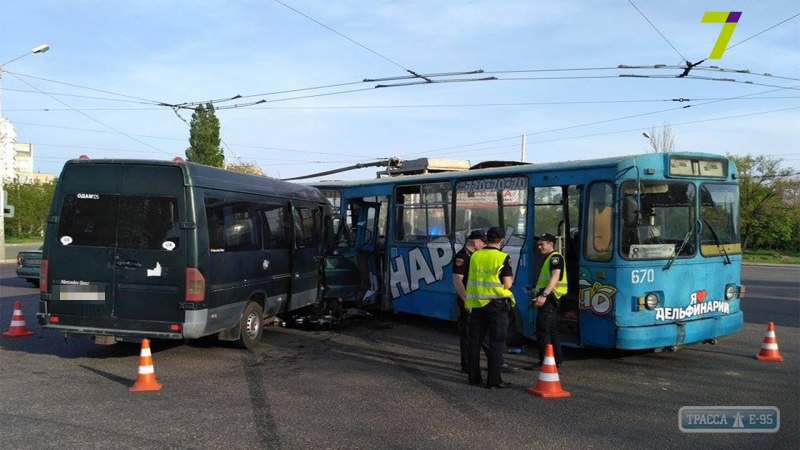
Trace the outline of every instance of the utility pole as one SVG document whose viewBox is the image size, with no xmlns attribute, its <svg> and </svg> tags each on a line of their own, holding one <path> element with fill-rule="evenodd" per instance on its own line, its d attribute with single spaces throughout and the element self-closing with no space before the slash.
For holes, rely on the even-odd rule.
<svg viewBox="0 0 800 450">
<path fill-rule="evenodd" d="M 521 144 L 521 162 L 526 162 L 526 134 L 522 134 L 521 139 L 522 137 Z"/>
<path fill-rule="evenodd" d="M 3 70 L 6 65 L 30 54 L 44 53 L 50 49 L 49 45 L 45 44 L 36 47 L 24 54 L 5 62 L 0 63 L 0 83 L 2 80 Z M 5 243 L 5 213 L 3 210 L 0 216 L 0 261 L 5 260 L 6 256 Z M 2 190 L 4 186 L 4 173 L 7 169 L 7 164 L 13 164 L 13 161 L 7 161 L 6 154 L 6 150 L 4 146 L 0 146 L 0 160 L 2 161 L 0 173 L 0 190 Z M 4 208 L 7 201 L 0 192 L 0 199 Z M 1 101 L 0 104 L 0 121 L 2 121 L 2 114 Z M 0 123 L 0 131 L 2 131 L 2 126 Z M 9 143 L 9 144 L 13 147 L 13 143 Z"/>
</svg>

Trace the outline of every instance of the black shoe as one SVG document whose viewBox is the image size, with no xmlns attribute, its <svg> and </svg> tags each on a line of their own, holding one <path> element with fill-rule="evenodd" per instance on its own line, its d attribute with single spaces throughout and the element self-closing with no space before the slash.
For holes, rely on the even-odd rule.
<svg viewBox="0 0 800 450">
<path fill-rule="evenodd" d="M 469 384 L 473 386 L 480 386 L 482 384 L 482 380 L 480 380 L 476 382 L 470 381 L 469 380 Z"/>
<path fill-rule="evenodd" d="M 502 364 L 501 367 L 501 372 L 504 373 L 514 373 L 518 371 L 518 368 L 514 366 L 507 364 Z"/>
<path fill-rule="evenodd" d="M 527 366 L 523 367 L 524 370 L 535 371 L 540 370 L 541 366 L 541 364 L 534 364 Z"/>
<path fill-rule="evenodd" d="M 493 389 L 491 388 L 502 389 L 506 389 L 511 387 L 513 385 L 510 383 L 506 382 L 502 382 L 499 384 L 491 386 L 487 386 L 487 389 Z"/>
</svg>

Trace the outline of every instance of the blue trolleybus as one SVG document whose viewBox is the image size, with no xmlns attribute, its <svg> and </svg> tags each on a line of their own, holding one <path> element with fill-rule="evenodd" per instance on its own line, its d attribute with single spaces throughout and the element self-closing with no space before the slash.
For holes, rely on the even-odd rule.
<svg viewBox="0 0 800 450">
<path fill-rule="evenodd" d="M 557 236 L 557 249 L 566 257 L 569 291 L 561 300 L 560 329 L 565 345 L 626 349 L 670 348 L 699 342 L 714 343 L 717 338 L 737 332 L 744 322 L 739 302 L 744 290 L 740 280 L 741 252 L 738 219 L 739 193 L 735 165 L 723 156 L 701 153 L 662 153 L 548 164 L 486 163 L 471 167 L 465 162 L 426 159 L 411 161 L 376 179 L 361 181 L 327 181 L 315 183 L 338 212 L 339 230 L 337 250 L 326 261 L 327 296 L 341 301 L 382 310 L 455 320 L 458 314 L 451 273 L 452 259 L 471 230 L 500 226 L 506 228 L 505 252 L 510 253 L 514 267 L 514 293 L 517 303 L 512 331 L 531 338 L 535 335 L 536 310 L 528 305 L 529 286 L 535 285 L 542 260 L 535 250 L 534 237 L 546 232 Z"/>
</svg>

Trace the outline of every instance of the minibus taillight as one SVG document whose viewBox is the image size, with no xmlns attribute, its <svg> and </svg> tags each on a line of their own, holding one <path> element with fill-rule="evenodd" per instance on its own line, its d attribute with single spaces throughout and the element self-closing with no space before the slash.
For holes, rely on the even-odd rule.
<svg viewBox="0 0 800 450">
<path fill-rule="evenodd" d="M 186 268 L 186 286 L 185 301 L 203 301 L 205 292 L 205 280 L 201 272 L 195 268 Z"/>
<path fill-rule="evenodd" d="M 47 284 L 48 276 L 49 260 L 43 259 L 40 266 L 40 293 L 47 293 Z"/>
</svg>

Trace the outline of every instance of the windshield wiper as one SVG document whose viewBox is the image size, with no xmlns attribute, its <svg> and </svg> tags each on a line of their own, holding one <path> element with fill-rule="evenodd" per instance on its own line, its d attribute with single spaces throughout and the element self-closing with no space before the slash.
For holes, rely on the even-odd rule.
<svg viewBox="0 0 800 450">
<path fill-rule="evenodd" d="M 679 248 L 668 262 L 663 268 L 662 270 L 669 270 L 671 266 L 683 249 L 688 242 L 690 237 L 692 236 L 697 226 L 698 221 L 695 220 L 691 229 L 687 233 L 684 238 Z"/>
<path fill-rule="evenodd" d="M 724 265 L 731 264 L 730 257 L 721 242 L 717 234 L 711 225 L 707 220 L 702 221 L 707 225 L 714 239 L 717 246 L 721 253 L 725 256 L 725 260 Z"/>
</svg>

